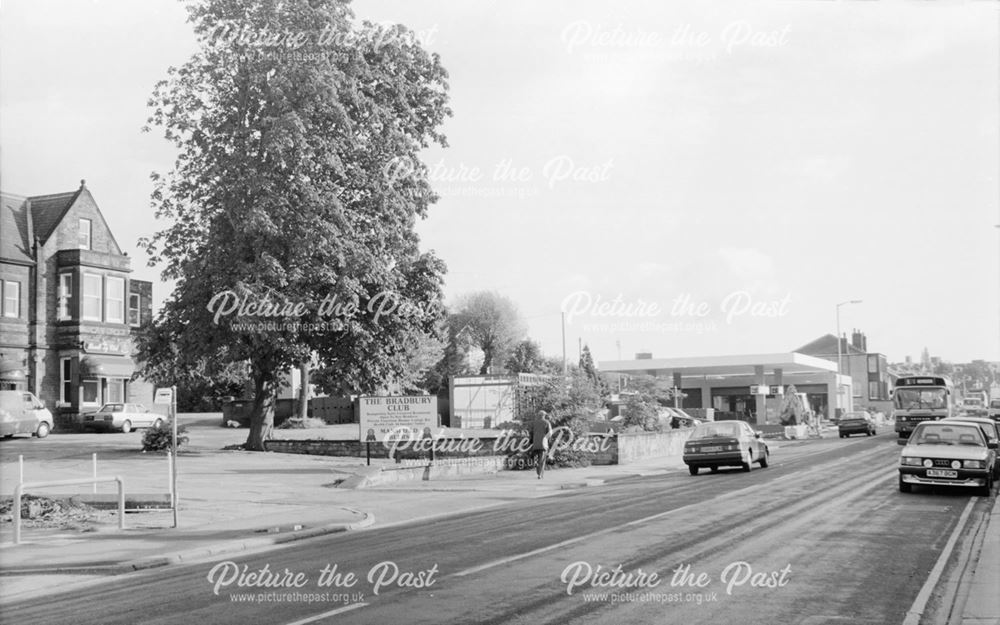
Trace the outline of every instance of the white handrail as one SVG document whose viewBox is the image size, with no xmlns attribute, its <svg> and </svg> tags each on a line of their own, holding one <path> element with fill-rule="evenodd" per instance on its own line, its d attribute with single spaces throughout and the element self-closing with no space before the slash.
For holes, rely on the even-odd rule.
<svg viewBox="0 0 1000 625">
<path fill-rule="evenodd" d="M 13 512 L 14 530 L 14 544 L 20 543 L 21 498 L 24 490 L 31 488 L 36 488 L 52 486 L 63 486 L 115 481 L 118 486 L 118 509 L 119 519 L 118 525 L 119 529 L 124 529 L 124 518 L 125 514 L 124 482 L 120 476 L 100 477 L 42 482 L 35 482 L 21 483 L 16 486 L 14 492 L 14 508 Z"/>
</svg>

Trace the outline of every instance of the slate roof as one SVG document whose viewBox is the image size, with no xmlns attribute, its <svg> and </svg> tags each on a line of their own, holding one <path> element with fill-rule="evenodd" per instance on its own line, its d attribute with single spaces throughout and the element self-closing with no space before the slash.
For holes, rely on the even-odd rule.
<svg viewBox="0 0 1000 625">
<path fill-rule="evenodd" d="M 61 221 L 63 217 L 85 187 L 81 186 L 77 191 L 30 197 L 31 213 L 36 235 L 42 243 L 46 241 Z"/>
<path fill-rule="evenodd" d="M 0 193 L 0 260 L 6 260 L 33 263 L 32 249 L 33 233 L 33 226 L 31 216 L 29 211 L 27 198 L 8 193 Z"/>
</svg>

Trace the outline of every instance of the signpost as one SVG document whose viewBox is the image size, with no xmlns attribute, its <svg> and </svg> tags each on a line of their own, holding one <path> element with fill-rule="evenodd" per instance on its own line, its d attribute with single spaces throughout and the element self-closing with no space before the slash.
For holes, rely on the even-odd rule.
<svg viewBox="0 0 1000 625">
<path fill-rule="evenodd" d="M 359 440 L 366 442 L 368 449 L 368 461 L 370 465 L 370 443 L 380 441 L 386 443 L 406 438 L 416 440 L 422 437 L 432 436 L 438 425 L 437 396 L 421 395 L 419 396 L 372 397 L 360 397 L 359 402 Z"/>
<path fill-rule="evenodd" d="M 176 386 L 166 388 L 159 388 L 155 390 L 154 399 L 154 404 L 167 405 L 172 429 L 171 452 L 171 483 L 172 499 L 173 527 L 176 528 L 178 524 L 177 517 L 178 500 L 177 491 L 177 430 L 176 407 Z"/>
</svg>

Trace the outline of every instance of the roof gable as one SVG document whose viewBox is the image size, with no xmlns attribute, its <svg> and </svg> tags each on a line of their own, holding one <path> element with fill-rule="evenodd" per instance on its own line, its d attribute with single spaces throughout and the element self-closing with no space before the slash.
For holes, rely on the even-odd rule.
<svg viewBox="0 0 1000 625">
<path fill-rule="evenodd" d="M 794 350 L 796 352 L 809 355 L 829 355 L 838 353 L 837 338 L 832 334 L 828 333 Z M 842 339 L 842 345 L 841 349 L 843 354 L 864 354 L 865 352 L 852 345 L 846 339 Z"/>
<path fill-rule="evenodd" d="M 63 193 L 29 197 L 32 219 L 35 225 L 36 235 L 42 243 L 46 242 L 75 202 L 79 195 L 85 188 L 81 185 L 80 189 L 74 192 Z"/>
<path fill-rule="evenodd" d="M 115 253 L 121 254 L 121 247 L 117 242 L 102 212 L 89 190 L 85 185 L 85 180 L 81 180 L 81 185 L 78 191 L 55 194 L 29 197 L 32 218 L 34 222 L 36 235 L 42 244 L 46 243 L 75 205 L 82 199 L 88 200 L 96 213 L 114 248 Z"/>
</svg>

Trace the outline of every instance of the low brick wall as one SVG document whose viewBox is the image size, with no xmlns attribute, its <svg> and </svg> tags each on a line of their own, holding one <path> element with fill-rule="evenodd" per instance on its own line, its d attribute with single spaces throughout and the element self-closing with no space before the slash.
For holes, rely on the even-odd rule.
<svg viewBox="0 0 1000 625">
<path fill-rule="evenodd" d="M 684 442 L 689 439 L 691 432 L 690 428 L 659 433 L 651 432 L 619 433 L 617 437 L 617 464 L 623 465 L 637 462 L 643 459 L 653 457 L 680 457 L 683 453 Z"/>
<path fill-rule="evenodd" d="M 690 434 L 690 430 L 677 430 L 661 433 L 628 433 L 612 434 L 590 433 L 584 442 L 577 441 L 587 452 L 593 465 L 631 464 L 650 457 L 681 456 L 683 445 Z M 434 441 L 434 460 L 506 457 L 518 450 L 521 438 L 476 437 L 472 438 L 447 438 Z M 266 447 L 272 452 L 366 458 L 366 444 L 356 440 L 298 439 L 267 440 Z M 393 457 L 403 463 L 411 462 L 426 463 L 430 457 L 429 449 L 419 447 L 430 443 L 422 442 L 416 445 L 400 446 Z M 371 447 L 371 458 L 390 458 L 391 447 L 381 442 L 372 442 Z"/>
</svg>

